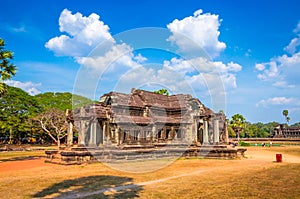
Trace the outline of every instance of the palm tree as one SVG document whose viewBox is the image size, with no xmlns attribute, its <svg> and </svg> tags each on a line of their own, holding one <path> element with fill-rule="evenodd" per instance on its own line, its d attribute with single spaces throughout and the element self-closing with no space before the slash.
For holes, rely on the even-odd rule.
<svg viewBox="0 0 300 199">
<path fill-rule="evenodd" d="M 5 47 L 5 43 L 4 40 L 0 38 L 0 96 L 4 93 L 5 89 L 5 85 L 3 82 L 4 80 L 8 80 L 9 79 L 16 74 L 16 66 L 10 63 L 10 60 L 13 59 L 13 52 L 9 51 L 10 50 L 5 50 L 4 45 Z"/>
<path fill-rule="evenodd" d="M 288 117 L 289 112 L 287 111 L 289 110 L 283 110 L 282 114 L 285 116 L 287 123 L 289 123 L 290 119 L 290 117 Z"/>
<path fill-rule="evenodd" d="M 244 129 L 246 125 L 246 120 L 243 115 L 239 114 L 236 114 L 232 116 L 230 123 L 231 128 L 234 130 L 238 137 L 238 144 L 240 140 L 240 131 L 241 133 Z"/>
<path fill-rule="evenodd" d="M 286 117 L 286 120 L 289 125 L 290 117 Z"/>
</svg>

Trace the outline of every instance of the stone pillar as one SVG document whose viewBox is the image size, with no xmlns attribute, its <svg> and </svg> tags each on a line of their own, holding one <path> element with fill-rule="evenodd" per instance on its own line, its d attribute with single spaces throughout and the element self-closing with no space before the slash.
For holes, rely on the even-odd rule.
<svg viewBox="0 0 300 199">
<path fill-rule="evenodd" d="M 208 125 L 208 121 L 206 120 L 205 119 L 204 124 L 203 139 L 203 144 L 208 144 L 209 142 L 209 136 L 208 133 L 209 135 Z"/>
<path fill-rule="evenodd" d="M 213 138 L 214 140 L 214 144 L 215 144 L 219 143 L 219 139 L 220 135 L 219 130 L 219 120 L 214 120 L 214 134 Z"/>
<path fill-rule="evenodd" d="M 90 136 L 89 145 L 94 146 L 96 146 L 97 138 L 97 120 L 95 120 L 91 123 L 90 128 Z"/>
<path fill-rule="evenodd" d="M 119 137 L 120 130 L 119 132 L 119 127 L 117 127 L 115 131 L 115 139 L 118 146 L 120 143 L 120 137 L 119 139 L 120 135 Z"/>
<path fill-rule="evenodd" d="M 193 135 L 192 136 L 195 142 L 199 141 L 198 140 L 198 136 L 197 138 L 198 134 L 198 120 L 194 120 L 194 130 L 192 131 Z"/>
<path fill-rule="evenodd" d="M 225 117 L 225 140 L 224 141 L 227 145 L 229 142 L 229 138 L 228 127 L 228 123 Z"/>
<path fill-rule="evenodd" d="M 107 142 L 106 134 L 107 128 L 107 124 L 105 121 L 103 124 L 103 132 L 102 130 L 103 138 L 103 144 L 106 144 Z"/>
<path fill-rule="evenodd" d="M 152 133 L 151 140 L 152 141 L 156 140 L 157 134 L 157 129 L 156 125 L 153 125 L 152 129 Z"/>
<path fill-rule="evenodd" d="M 85 146 L 85 141 L 87 130 L 87 124 L 85 123 L 88 123 L 84 120 L 81 120 L 80 123 L 80 128 L 78 140 L 78 145 L 81 146 Z"/>
<path fill-rule="evenodd" d="M 68 123 L 67 138 L 67 146 L 69 147 L 73 146 L 73 123 L 71 122 Z"/>
</svg>

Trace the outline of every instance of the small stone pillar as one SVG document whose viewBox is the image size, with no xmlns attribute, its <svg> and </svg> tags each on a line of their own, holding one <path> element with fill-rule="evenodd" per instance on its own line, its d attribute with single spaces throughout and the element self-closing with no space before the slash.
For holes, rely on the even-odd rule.
<svg viewBox="0 0 300 199">
<path fill-rule="evenodd" d="M 107 135 L 106 137 L 107 132 L 106 134 L 107 128 L 107 124 L 108 123 L 104 122 L 103 127 L 103 132 L 102 130 L 103 136 L 103 144 L 107 144 Z"/>
<path fill-rule="evenodd" d="M 224 122 L 225 128 L 225 139 L 224 141 L 227 145 L 229 142 L 229 138 L 228 127 L 228 123 L 225 117 L 225 124 Z"/>
<path fill-rule="evenodd" d="M 120 141 L 119 136 L 120 138 L 119 133 L 120 135 L 119 127 L 117 127 L 115 131 L 115 138 L 117 145 L 120 145 Z"/>
<path fill-rule="evenodd" d="M 97 138 L 97 120 L 95 120 L 91 123 L 90 130 L 90 136 L 89 145 L 92 146 L 96 146 Z"/>
<path fill-rule="evenodd" d="M 81 118 L 80 125 L 80 131 L 78 133 L 78 145 L 81 146 L 85 146 L 85 140 L 87 131 L 86 122 L 87 121 L 85 121 L 82 119 Z"/>
<path fill-rule="evenodd" d="M 205 119 L 204 124 L 203 139 L 203 144 L 208 144 L 209 142 L 209 136 L 208 133 L 209 135 L 208 126 L 208 121 L 206 120 Z"/>
<path fill-rule="evenodd" d="M 156 140 L 157 134 L 157 129 L 156 125 L 153 125 L 152 130 L 152 134 L 151 141 L 152 141 Z"/>
<path fill-rule="evenodd" d="M 73 123 L 71 122 L 68 123 L 67 138 L 67 146 L 69 147 L 73 146 Z"/>
<path fill-rule="evenodd" d="M 219 120 L 214 120 L 214 134 L 213 138 L 214 140 L 214 144 L 215 144 L 219 143 L 219 139 L 220 135 L 219 130 Z"/>
</svg>

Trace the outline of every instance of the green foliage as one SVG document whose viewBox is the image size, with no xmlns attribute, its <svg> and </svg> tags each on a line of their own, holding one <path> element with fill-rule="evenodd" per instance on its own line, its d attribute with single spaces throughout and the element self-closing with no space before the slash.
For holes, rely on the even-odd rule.
<svg viewBox="0 0 300 199">
<path fill-rule="evenodd" d="M 237 133 L 241 132 L 242 131 L 243 131 L 246 126 L 246 119 L 240 114 L 236 114 L 234 115 L 233 115 L 230 121 L 230 124 L 229 124 L 233 130 Z"/>
<path fill-rule="evenodd" d="M 0 97 L 2 93 L 3 94 L 6 89 L 5 85 L 3 82 L 4 80 L 8 80 L 9 79 L 16 74 L 16 66 L 10 63 L 11 59 L 13 59 L 13 52 L 10 51 L 5 49 L 5 44 L 4 40 L 0 38 Z"/>
<path fill-rule="evenodd" d="M 250 143 L 241 141 L 239 142 L 239 146 L 250 146 Z"/>
<path fill-rule="evenodd" d="M 284 114 L 282 115 L 286 118 L 286 122 L 289 123 L 290 119 L 291 118 L 287 115 L 289 114 L 288 110 L 283 110 L 282 114 Z"/>
<path fill-rule="evenodd" d="M 52 92 L 47 92 L 45 93 L 39 94 L 35 96 L 35 98 L 43 109 L 45 111 L 54 108 L 64 111 L 68 109 L 71 110 L 74 108 L 78 108 L 83 106 L 84 105 L 93 103 L 91 102 L 93 101 L 89 99 L 78 95 L 74 95 L 68 92 L 61 93 L 59 92 L 56 93 Z"/>
<path fill-rule="evenodd" d="M 57 93 L 49 92 L 41 94 L 35 96 L 31 96 L 26 92 L 21 89 L 5 85 L 6 91 L 0 98 L 0 136 L 12 136 L 13 139 L 18 139 L 26 137 L 30 137 L 35 136 L 40 137 L 46 135 L 42 133 L 44 131 L 40 126 L 33 122 L 37 115 L 40 115 L 50 110 L 58 109 L 60 111 L 53 111 L 53 113 L 59 113 L 63 112 L 65 114 L 66 109 L 72 110 L 74 108 L 80 107 L 87 104 L 91 104 L 93 100 L 77 95 L 73 95 L 70 93 Z M 71 105 L 73 101 L 74 106 Z"/>
<path fill-rule="evenodd" d="M 167 89 L 161 89 L 153 92 L 159 94 L 160 94 L 164 95 L 169 96 L 169 93 Z"/>
<path fill-rule="evenodd" d="M 31 130 L 31 125 L 28 119 L 36 115 L 41 109 L 38 104 L 36 100 L 26 92 L 19 88 L 11 87 L 6 85 L 7 90 L 0 98 L 0 134 L 8 136 L 9 132 L 12 131 L 14 137 L 18 137 L 25 134 Z"/>
<path fill-rule="evenodd" d="M 234 131 L 231 126 L 228 126 L 228 133 L 229 137 L 233 137 L 232 138 L 236 137 L 236 133 Z"/>
</svg>

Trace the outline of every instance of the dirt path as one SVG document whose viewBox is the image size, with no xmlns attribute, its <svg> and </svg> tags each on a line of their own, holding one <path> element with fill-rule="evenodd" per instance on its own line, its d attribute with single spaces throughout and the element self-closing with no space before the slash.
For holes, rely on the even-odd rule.
<svg viewBox="0 0 300 199">
<path fill-rule="evenodd" d="M 0 165 L 0 172 L 16 171 L 20 170 L 24 170 L 36 168 L 40 167 L 47 166 L 44 162 L 44 158 L 35 158 L 37 159 L 29 160 L 15 161 L 1 162 Z"/>
<path fill-rule="evenodd" d="M 97 191 L 85 193 L 81 193 L 75 192 L 67 196 L 57 197 L 60 199 L 64 199 L 83 198 L 88 197 L 93 195 L 102 194 L 106 192 L 110 192 L 112 193 L 128 189 L 132 189 L 148 185 L 165 182 L 169 180 L 176 179 L 184 177 L 197 175 L 202 173 L 211 172 L 215 171 L 220 169 L 220 167 L 213 167 L 211 168 L 202 168 L 198 169 L 193 172 L 191 172 L 179 175 L 163 178 L 155 180 L 148 181 L 132 184 L 121 186 L 110 188 L 102 189 Z M 221 168 L 224 170 L 232 170 L 237 168 L 241 169 L 241 167 L 247 167 L 257 165 L 265 166 L 269 167 L 274 166 L 274 162 L 276 161 L 276 152 L 257 148 L 258 149 L 250 150 L 246 159 L 242 159 L 241 161 L 236 162 L 236 164 L 229 164 Z M 283 163 L 300 163 L 300 157 L 287 154 L 283 154 Z"/>
<path fill-rule="evenodd" d="M 248 149 L 247 153 L 246 151 L 246 156 L 247 156 L 249 160 L 267 162 L 272 162 L 276 161 L 276 154 L 282 154 L 282 158 L 283 162 L 288 163 L 300 163 L 300 157 L 284 153 L 285 152 L 281 152 L 271 151 L 266 148 L 267 149 L 255 148 L 250 148 L 250 150 Z"/>
</svg>

